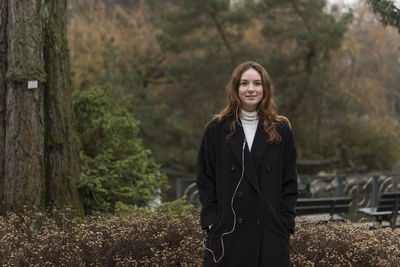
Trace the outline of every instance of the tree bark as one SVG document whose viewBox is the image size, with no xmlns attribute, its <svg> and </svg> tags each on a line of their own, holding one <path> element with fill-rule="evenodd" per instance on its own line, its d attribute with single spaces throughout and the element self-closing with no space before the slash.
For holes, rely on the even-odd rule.
<svg viewBox="0 0 400 267">
<path fill-rule="evenodd" d="M 5 123 L 4 177 L 3 198 L 7 209 L 29 205 L 41 206 L 42 202 L 40 197 L 43 191 L 44 181 L 44 160 L 43 97 L 43 88 L 42 83 L 45 79 L 44 68 L 42 38 L 42 24 L 40 19 L 36 19 L 38 10 L 35 1 L 8 1 L 8 17 L 6 29 L 7 35 L 7 61 L 6 84 Z M 38 81 L 39 89 L 26 89 L 30 80 Z"/>
<path fill-rule="evenodd" d="M 47 79 L 45 85 L 45 100 L 46 114 L 45 118 L 46 126 L 45 140 L 46 144 L 45 150 L 47 189 L 47 205 L 51 205 L 54 203 L 58 206 L 72 205 L 73 207 L 80 208 L 82 212 L 75 180 L 79 177 L 80 172 L 78 163 L 79 157 L 79 153 L 77 145 L 79 141 L 75 129 L 75 119 L 72 102 L 69 53 L 67 35 L 67 0 L 62 1 L 46 1 L 46 5 L 49 15 L 45 24 L 46 25 L 44 49 L 45 69 L 47 75 Z"/>
<path fill-rule="evenodd" d="M 6 89 L 6 82 L 7 60 L 7 47 L 6 28 L 8 17 L 8 5 L 7 1 L 1 0 L 0 3 L 0 199 L 3 200 L 2 194 L 3 190 L 4 182 L 4 176 L 5 144 L 5 111 Z M 0 207 L 3 205 L 0 203 Z"/>
<path fill-rule="evenodd" d="M 0 164 L 0 194 L 3 210 L 20 210 L 26 206 L 30 207 L 34 206 L 42 208 L 54 205 L 61 207 L 71 205 L 81 214 L 82 209 L 77 192 L 75 182 L 79 175 L 77 146 L 72 108 L 71 89 L 68 50 L 68 45 L 66 39 L 66 0 L 60 1 L 47 1 L 39 0 L 23 1 L 1 0 L 0 53 L 0 147 L 1 151 Z M 37 85 L 29 90 L 28 86 L 29 81 L 37 81 Z"/>
</svg>

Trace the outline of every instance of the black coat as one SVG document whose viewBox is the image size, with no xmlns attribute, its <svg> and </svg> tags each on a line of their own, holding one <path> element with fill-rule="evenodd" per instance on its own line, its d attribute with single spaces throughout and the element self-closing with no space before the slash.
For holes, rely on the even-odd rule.
<svg viewBox="0 0 400 267">
<path fill-rule="evenodd" d="M 205 250 L 204 259 L 204 266 L 251 267 L 269 267 L 290 266 L 290 253 L 289 234 L 294 232 L 295 207 L 298 195 L 295 140 L 291 129 L 287 123 L 283 122 L 277 129 L 282 141 L 269 144 L 267 140 L 267 134 L 264 130 L 262 121 L 259 122 L 250 153 L 246 143 L 244 154 L 244 176 L 233 199 L 234 213 L 231 208 L 232 197 L 242 173 L 242 151 L 245 135 L 242 127 L 237 122 L 235 132 L 230 139 L 226 139 L 230 132 L 231 118 L 225 118 L 220 122 L 213 120 L 206 128 L 200 148 L 197 165 L 197 183 L 200 201 L 202 205 L 200 220 L 202 229 L 207 229 L 212 225 L 206 240 L 206 247 L 212 250 L 217 261 L 224 252 L 221 260 L 215 265 L 211 251 Z M 223 246 L 221 242 L 221 235 L 231 231 L 235 222 L 234 216 L 236 212 L 236 224 L 233 233 L 223 235 Z"/>
</svg>

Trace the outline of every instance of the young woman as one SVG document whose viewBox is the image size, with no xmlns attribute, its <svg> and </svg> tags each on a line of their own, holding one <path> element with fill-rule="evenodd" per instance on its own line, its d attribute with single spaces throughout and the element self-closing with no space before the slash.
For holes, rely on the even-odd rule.
<svg viewBox="0 0 400 267">
<path fill-rule="evenodd" d="M 285 117 L 277 115 L 273 98 L 273 87 L 270 77 L 262 66 L 254 62 L 246 62 L 236 67 L 227 88 L 228 105 L 207 125 L 199 151 L 197 166 L 197 184 L 202 208 L 200 217 L 201 227 L 208 232 L 205 243 L 204 266 L 253 267 L 270 267 L 290 266 L 289 234 L 294 232 L 295 207 L 298 195 L 295 142 L 289 121 Z"/>
</svg>

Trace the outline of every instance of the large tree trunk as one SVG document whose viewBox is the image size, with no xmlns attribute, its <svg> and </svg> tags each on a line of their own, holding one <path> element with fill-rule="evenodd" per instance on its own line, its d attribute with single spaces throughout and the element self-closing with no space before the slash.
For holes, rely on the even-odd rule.
<svg viewBox="0 0 400 267">
<path fill-rule="evenodd" d="M 77 144 L 74 129 L 74 116 L 72 107 L 68 47 L 66 36 L 66 0 L 60 1 L 23 1 L 1 0 L 0 53 L 0 117 L 0 176 L 1 199 L 6 210 L 17 210 L 25 206 L 49 207 L 54 205 L 60 207 L 72 205 L 78 212 L 82 211 L 76 188 L 75 181 L 79 174 Z M 37 88 L 28 89 L 28 81 L 38 81 Z"/>
<path fill-rule="evenodd" d="M 7 1 L 1 0 L 0 3 L 0 199 L 3 200 L 2 194 L 3 190 L 4 182 L 4 173 L 5 147 L 5 111 L 6 83 L 6 79 L 5 75 L 7 68 L 7 47 L 6 28 L 8 17 L 8 5 Z M 2 205 L 0 202 L 0 208 Z"/>
<path fill-rule="evenodd" d="M 69 53 L 67 35 L 67 0 L 62 1 L 47 1 L 47 9 L 49 13 L 49 17 L 46 25 L 44 55 L 47 78 L 45 86 L 46 128 L 46 145 L 45 152 L 47 183 L 47 200 L 55 203 L 60 206 L 71 204 L 75 207 L 79 207 L 83 211 L 79 200 L 78 193 L 75 182 L 79 175 L 79 166 L 78 161 L 79 153 L 77 145 L 79 141 L 75 129 L 75 118 L 73 110 L 72 102 Z"/>
</svg>

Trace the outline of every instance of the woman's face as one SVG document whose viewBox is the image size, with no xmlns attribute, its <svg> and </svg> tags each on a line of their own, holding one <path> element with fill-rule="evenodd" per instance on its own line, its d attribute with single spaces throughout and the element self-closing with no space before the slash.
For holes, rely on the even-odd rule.
<svg viewBox="0 0 400 267">
<path fill-rule="evenodd" d="M 243 73 L 241 78 L 239 87 L 238 92 L 241 103 L 241 108 L 247 111 L 256 111 L 259 104 L 263 96 L 263 88 L 261 79 L 261 75 L 255 69 L 251 68 Z"/>
</svg>

